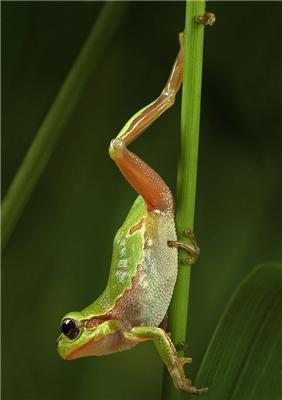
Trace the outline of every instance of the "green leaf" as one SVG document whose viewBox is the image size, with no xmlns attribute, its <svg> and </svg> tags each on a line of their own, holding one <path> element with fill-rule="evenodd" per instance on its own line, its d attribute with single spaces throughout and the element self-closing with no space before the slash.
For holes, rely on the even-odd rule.
<svg viewBox="0 0 282 400">
<path fill-rule="evenodd" d="M 48 113 L 43 121 L 12 182 L 3 201 L 2 210 L 2 246 L 4 247 L 8 241 L 31 195 L 33 190 L 45 169 L 61 135 L 75 108 L 79 103 L 91 78 L 93 70 L 104 53 L 124 14 L 126 6 L 125 3 L 117 4 L 113 2 L 109 2 L 104 5 L 99 16 L 95 21 L 87 39 L 78 56 L 74 64 L 70 70 Z"/>
<path fill-rule="evenodd" d="M 282 299 L 282 264 L 268 263 L 257 267 L 240 285 L 234 294 L 223 315 L 213 336 L 200 369 L 196 383 L 197 387 L 205 386 L 209 387 L 208 399 L 226 399 L 230 400 L 239 399 L 257 399 L 273 400 L 282 398 L 281 354 L 282 340 L 282 326 L 281 321 Z"/>
</svg>

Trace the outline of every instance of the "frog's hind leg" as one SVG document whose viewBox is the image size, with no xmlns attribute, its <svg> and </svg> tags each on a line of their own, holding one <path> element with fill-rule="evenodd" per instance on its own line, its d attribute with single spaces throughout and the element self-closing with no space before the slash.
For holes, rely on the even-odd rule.
<svg viewBox="0 0 282 400">
<path fill-rule="evenodd" d="M 147 340 L 153 340 L 154 343 L 160 355 L 170 374 L 175 386 L 179 390 L 183 390 L 189 393 L 194 394 L 200 394 L 208 392 L 208 388 L 204 388 L 198 389 L 192 385 L 191 380 L 185 376 L 185 372 L 183 367 L 186 363 L 190 363 L 191 359 L 188 357 L 179 357 L 173 344 L 168 334 L 162 329 L 158 327 L 134 327 L 129 332 L 125 332 L 124 335 L 127 340 L 137 343 Z"/>
<path fill-rule="evenodd" d="M 181 33 L 180 40 L 180 50 L 173 66 L 168 80 L 163 90 L 158 98 L 135 114 L 126 124 L 117 136 L 110 144 L 109 153 L 125 177 L 138 193 L 142 195 L 147 204 L 149 209 L 158 209 L 162 210 L 174 208 L 174 203 L 172 195 L 168 187 L 157 173 L 133 153 L 128 150 L 127 146 L 143 133 L 145 129 L 157 119 L 163 112 L 174 104 L 176 94 L 181 86 L 183 71 L 183 38 Z"/>
<path fill-rule="evenodd" d="M 174 203 L 172 195 L 168 187 L 159 175 L 151 168 L 134 154 L 127 149 L 123 141 L 119 139 L 114 139 L 111 144 L 111 155 L 114 160 L 125 177 L 133 187 L 144 199 L 149 210 L 157 209 L 164 210 L 169 209 L 174 210 Z"/>
</svg>

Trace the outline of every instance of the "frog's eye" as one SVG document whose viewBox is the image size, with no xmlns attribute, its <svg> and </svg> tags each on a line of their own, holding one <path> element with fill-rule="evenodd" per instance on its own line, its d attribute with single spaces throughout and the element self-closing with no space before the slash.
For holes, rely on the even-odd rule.
<svg viewBox="0 0 282 400">
<path fill-rule="evenodd" d="M 67 318 L 63 320 L 61 324 L 61 329 L 62 333 L 70 339 L 74 339 L 79 333 L 79 329 L 75 320 L 68 318 Z"/>
</svg>

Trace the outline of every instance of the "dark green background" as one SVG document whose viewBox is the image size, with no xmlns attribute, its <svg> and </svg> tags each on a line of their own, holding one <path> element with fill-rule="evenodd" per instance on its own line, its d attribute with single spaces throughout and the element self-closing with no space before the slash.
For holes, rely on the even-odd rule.
<svg viewBox="0 0 282 400">
<path fill-rule="evenodd" d="M 185 2 L 128 2 L 128 10 L 106 53 L 95 70 L 90 84 L 74 113 L 3 254 L 2 272 L 3 282 L 3 349 L 3 399 L 88 399 L 156 399 L 160 397 L 162 370 L 160 359 L 152 344 L 143 344 L 130 351 L 103 357 L 79 359 L 74 362 L 63 362 L 56 353 L 56 339 L 59 333 L 59 320 L 66 312 L 83 308 L 99 295 L 105 286 L 111 254 L 112 239 L 135 197 L 135 193 L 124 180 L 107 154 L 109 141 L 131 115 L 158 95 L 166 79 L 178 47 L 177 35 L 184 27 Z M 281 260 L 281 131 L 281 4 L 268 2 L 210 2 L 208 9 L 218 15 L 215 26 L 206 30 L 203 81 L 202 111 L 195 230 L 201 247 L 201 256 L 192 273 L 188 335 L 189 353 L 193 358 L 190 376 L 195 377 L 209 340 L 233 291 L 243 277 L 259 262 Z M 98 14 L 102 3 L 76 2 L 3 2 L 2 7 L 3 134 L 2 157 L 3 166 L 2 191 L 3 196 L 31 142 Z M 180 95 L 176 106 L 168 112 L 132 147 L 151 165 L 156 168 L 174 191 L 179 147 Z"/>
</svg>

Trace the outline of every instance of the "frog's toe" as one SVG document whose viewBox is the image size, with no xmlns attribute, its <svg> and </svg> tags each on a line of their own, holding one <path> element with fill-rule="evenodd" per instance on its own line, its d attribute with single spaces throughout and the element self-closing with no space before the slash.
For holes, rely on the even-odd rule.
<svg viewBox="0 0 282 400">
<path fill-rule="evenodd" d="M 208 392 L 208 388 L 207 387 L 201 388 L 199 389 L 193 386 L 192 387 L 191 380 L 187 378 L 185 378 L 180 389 L 189 393 L 192 394 L 198 395 L 207 393 Z"/>
<path fill-rule="evenodd" d="M 192 362 L 192 358 L 190 357 L 181 357 L 180 359 L 180 363 L 182 364 L 183 367 L 185 364 L 191 364 Z"/>
</svg>

